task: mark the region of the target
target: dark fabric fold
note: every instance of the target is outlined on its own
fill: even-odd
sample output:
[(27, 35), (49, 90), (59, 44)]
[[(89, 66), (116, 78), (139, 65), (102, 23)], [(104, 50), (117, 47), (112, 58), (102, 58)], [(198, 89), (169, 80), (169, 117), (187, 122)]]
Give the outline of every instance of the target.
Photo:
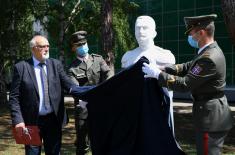
[(122, 71), (103, 83), (85, 92), (81, 93), (74, 91), (78, 95), (80, 99), (88, 101), (88, 114), (91, 144), (92, 151), (93, 155), (180, 155), (185, 153), (180, 149), (179, 149), (172, 133), (171, 128), (168, 123), (169, 111), (169, 106), (170, 102), (169, 97), (165, 95), (161, 87), (160, 88), (156, 79), (145, 79), (142, 72), (142, 63), (149, 61), (145, 58), (141, 58), (137, 63)]

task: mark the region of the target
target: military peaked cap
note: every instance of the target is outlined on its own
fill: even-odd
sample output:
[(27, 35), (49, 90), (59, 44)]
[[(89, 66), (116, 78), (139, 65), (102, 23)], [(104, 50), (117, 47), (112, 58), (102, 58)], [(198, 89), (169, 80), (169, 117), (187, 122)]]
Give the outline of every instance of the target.
[(74, 33), (73, 33), (71, 37), (71, 44), (79, 45), (83, 45), (83, 44), (87, 43), (87, 39), (86, 38), (87, 32), (85, 31), (78, 31)]
[(184, 17), (184, 21), (186, 26), (186, 30), (185, 34), (188, 35), (189, 32), (196, 27), (203, 28), (207, 28), (205, 27), (212, 23), (214, 22), (214, 21), (217, 17), (217, 15), (215, 14), (211, 14), (209, 15), (194, 16), (192, 17)]

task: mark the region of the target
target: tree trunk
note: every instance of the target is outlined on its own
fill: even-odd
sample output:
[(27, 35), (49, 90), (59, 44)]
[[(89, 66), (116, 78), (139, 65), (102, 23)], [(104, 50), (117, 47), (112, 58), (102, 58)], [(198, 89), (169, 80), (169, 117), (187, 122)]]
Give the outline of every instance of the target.
[(113, 43), (114, 45), (113, 37), (112, 20), (112, 0), (102, 0), (101, 12), (102, 18), (102, 35), (101, 33), (102, 41), (102, 49), (103, 51), (106, 55), (107, 56), (106, 61), (107, 63), (110, 67), (113, 72), (114, 72), (114, 64), (115, 56), (113, 50)]
[(235, 28), (234, 30), (235, 26), (235, 1), (233, 0), (221, 0), (221, 5), (224, 18), (225, 24), (226, 26), (230, 36), (235, 47)]
[(64, 50), (63, 48), (64, 38), (65, 32), (64, 33), (65, 24), (65, 19), (64, 6), (64, 2), (65, 4), (64, 0), (60, 0), (60, 10), (58, 10), (59, 16), (59, 37), (58, 46), (59, 58), (58, 58), (64, 65), (65, 61)]
[(64, 27), (65, 26), (64, 22), (65, 24), (64, 19), (64, 13), (65, 12), (61, 11), (59, 17), (60, 22), (59, 27), (60, 27), (59, 38), (58, 50), (59, 52), (59, 60), (64, 64), (65, 64), (64, 51), (63, 45), (64, 41), (64, 34), (65, 36)]
[(67, 32), (69, 26), (73, 21), (78, 12), (79, 8), (80, 0), (77, 0), (77, 2), (73, 9), (72, 10), (69, 16), (70, 17), (65, 17), (65, 13), (64, 11), (66, 3), (70, 2), (68, 1), (70, 0), (60, 0), (60, 4), (61, 8), (62, 9), (58, 10), (59, 14), (59, 22), (60, 20), (59, 28), (60, 26), (59, 39), (58, 47), (59, 55), (59, 59), (65, 66), (65, 54), (64, 43), (65, 35)]

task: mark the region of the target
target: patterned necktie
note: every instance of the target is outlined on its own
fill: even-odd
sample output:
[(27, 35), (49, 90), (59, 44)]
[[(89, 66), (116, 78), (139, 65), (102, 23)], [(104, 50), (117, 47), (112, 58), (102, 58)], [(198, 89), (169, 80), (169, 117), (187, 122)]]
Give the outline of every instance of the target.
[(42, 85), (43, 93), (43, 102), (41, 103), (44, 103), (45, 108), (48, 109), (50, 108), (49, 96), (48, 93), (49, 95), (48, 90), (48, 83), (47, 76), (43, 67), (43, 66), (47, 64), (43, 63), (39, 63), (40, 73)]

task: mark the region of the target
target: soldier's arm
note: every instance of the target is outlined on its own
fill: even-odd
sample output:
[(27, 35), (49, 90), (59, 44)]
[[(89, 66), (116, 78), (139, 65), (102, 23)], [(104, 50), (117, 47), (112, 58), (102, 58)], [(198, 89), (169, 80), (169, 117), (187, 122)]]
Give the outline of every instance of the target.
[(113, 76), (114, 74), (114, 73), (110, 68), (102, 57), (100, 59), (100, 63), (101, 73), (103, 74), (104, 80), (106, 80)]
[(173, 65), (166, 65), (164, 69), (165, 69), (164, 71), (169, 74), (174, 75), (181, 76), (185, 76), (187, 73), (192, 63), (192, 61), (190, 61), (185, 63)]
[(212, 60), (206, 57), (204, 58), (199, 59), (186, 75), (183, 77), (172, 75), (165, 72), (161, 72), (158, 80), (160, 85), (164, 87), (166, 87), (172, 90), (181, 91), (189, 91), (201, 86), (202, 85), (215, 76), (216, 72), (216, 67)]
[(77, 85), (79, 85), (79, 83), (77, 79), (74, 77), (76, 76), (73, 71), (73, 69), (69, 68), (71, 69), (69, 69), (67, 74), (70, 79)]

